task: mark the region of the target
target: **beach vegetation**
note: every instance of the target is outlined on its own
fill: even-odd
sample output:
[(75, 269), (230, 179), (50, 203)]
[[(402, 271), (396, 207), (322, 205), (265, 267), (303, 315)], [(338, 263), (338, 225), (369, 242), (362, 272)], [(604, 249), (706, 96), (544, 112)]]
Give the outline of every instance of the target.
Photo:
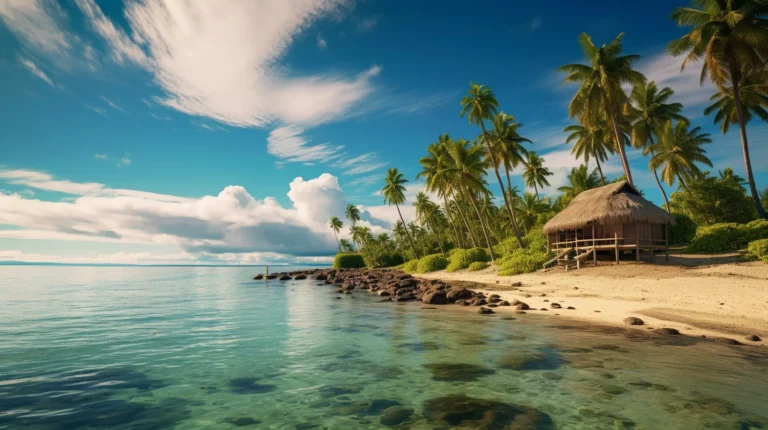
[(533, 272), (542, 268), (543, 264), (552, 258), (554, 254), (539, 250), (527, 249), (519, 249), (499, 260), (498, 264), (499, 268), (498, 274), (502, 276), (508, 276)]
[(489, 267), (491, 265), (489, 264), (490, 263), (477, 261), (470, 264), (467, 269), (469, 271), (478, 271), (483, 270)]
[(416, 273), (425, 273), (437, 271), (446, 269), (449, 263), (448, 259), (442, 254), (434, 254), (428, 255), (418, 260), (418, 263), (416, 269)]
[(763, 259), (764, 257), (768, 257), (768, 239), (760, 239), (749, 242), (748, 247), (748, 253), (758, 258)]
[(486, 249), (482, 248), (472, 248), (470, 249), (462, 249), (452, 254), (450, 258), (450, 261), (446, 269), (449, 273), (468, 268), (473, 262), (490, 262), (490, 255)]
[(768, 239), (768, 221), (764, 220), (756, 220), (746, 224), (732, 223), (721, 223), (703, 226), (698, 227), (696, 234), (687, 250), (689, 252), (693, 252), (712, 253), (734, 251), (746, 248), (751, 241), (762, 239)]
[(688, 215), (679, 213), (672, 213), (676, 223), (668, 228), (668, 242), (670, 246), (684, 245), (690, 243), (696, 234), (697, 225)]
[(671, 195), (671, 206), (674, 213), (686, 215), (697, 225), (705, 225), (721, 223), (746, 223), (755, 219), (756, 214), (751, 200), (742, 186), (731, 178), (723, 178), (711, 176), (706, 172), (701, 175), (689, 181), (686, 187), (682, 187)]
[(334, 258), (332, 267), (335, 269), (352, 268), (362, 268), (366, 267), (365, 260), (364, 262), (363, 256), (358, 253), (338, 253)]
[(404, 263), (402, 270), (407, 273), (417, 273), (419, 260), (418, 259), (414, 259), (408, 261)]

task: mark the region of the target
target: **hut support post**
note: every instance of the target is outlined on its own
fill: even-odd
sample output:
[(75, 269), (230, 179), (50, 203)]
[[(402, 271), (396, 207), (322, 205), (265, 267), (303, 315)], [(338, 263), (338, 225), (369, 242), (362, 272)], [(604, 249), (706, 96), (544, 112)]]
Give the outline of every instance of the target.
[(669, 261), (669, 257), (668, 238), (668, 224), (664, 224), (664, 237), (665, 245), (664, 243), (665, 249), (666, 260), (667, 262)]
[(551, 234), (547, 233), (547, 245), (546, 243), (547, 249), (546, 247), (548, 255), (551, 251), (550, 239), (550, 235)]
[(640, 226), (636, 224), (636, 262), (640, 262)]
[(593, 244), (593, 261), (595, 267), (597, 265), (596, 252), (596, 246), (595, 227), (593, 223), (592, 226), (592, 234)]
[(619, 264), (619, 255), (618, 238), (618, 234), (619, 233), (615, 232), (615, 260), (616, 264)]

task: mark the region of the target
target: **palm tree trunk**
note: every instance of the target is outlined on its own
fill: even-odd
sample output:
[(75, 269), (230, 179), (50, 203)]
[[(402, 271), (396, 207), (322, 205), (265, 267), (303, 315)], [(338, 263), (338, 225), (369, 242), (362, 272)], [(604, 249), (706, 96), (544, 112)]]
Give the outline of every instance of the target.
[(454, 232), (454, 235), (456, 239), (456, 243), (459, 247), (463, 247), (459, 235), (457, 228), (454, 223), (451, 216), (450, 212), (448, 208), (448, 202), (446, 197), (444, 193), (443, 196), (445, 208), (445, 211), (448, 221), (452, 228)]
[(595, 153), (594, 156), (597, 166), (602, 182), (603, 185), (606, 185), (606, 181), (603, 173), (599, 159), (596, 155)]
[(453, 197), (456, 202), (457, 209), (469, 233), (470, 237), (473, 247), (477, 247), (477, 240), (473, 231), (471, 228), (467, 218), (463, 212), (458, 202), (458, 200), (457, 202), (454, 195)]
[[(654, 174), (655, 180), (663, 196), (666, 206), (667, 213), (671, 213), (671, 209), (669, 201), (666, 193), (659, 179), (657, 171), (655, 168), (651, 168)], [(652, 136), (649, 136), (650, 145), (654, 144)], [(652, 158), (656, 154), (651, 150), (650, 153)]]
[(537, 185), (534, 181), (534, 188), (536, 195), (536, 199), (538, 204), (541, 204), (539, 196), (539, 193), (537, 187)]
[[(733, 84), (734, 100), (736, 107), (739, 126), (746, 173), (751, 195), (759, 218), (768, 219), (768, 216), (761, 204), (754, 178), (750, 159), (748, 143), (746, 131), (743, 106), (740, 94), (740, 89), (738, 79), (732, 79)], [(734, 76), (732, 64), (732, 71), (731, 76)]]
[(403, 218), (398, 205), (396, 203), (396, 207), (400, 218), (403, 223), (403, 226), (407, 237), (416, 257), (416, 258), (420, 258), (412, 239), (411, 234), (408, 230), (408, 227)]
[(337, 248), (338, 252), (341, 252), (341, 248), (340, 243), (338, 239), (336, 231), (334, 229), (334, 235), (336, 239), (337, 243)]
[(440, 249), (442, 254), (446, 251), (444, 251), (442, 243), (438, 234), (437, 233), (436, 229), (434, 227), (434, 223), (428, 222), (427, 224), (432, 233), (433, 234), (434, 234), (437, 241)]
[(478, 217), (480, 222), (481, 228), (485, 237), (489, 252), (492, 263), (495, 259), (492, 247), (485, 224), (483, 220), (480, 212), (474, 199), (469, 192), (465, 190), (466, 194), (472, 205)]
[(633, 182), (629, 165), (624, 146), (621, 138), (621, 134), (617, 123), (613, 115), (610, 115), (610, 119), (616, 140), (617, 148), (619, 152), (622, 164), (627, 181), (632, 185), (634, 185)]

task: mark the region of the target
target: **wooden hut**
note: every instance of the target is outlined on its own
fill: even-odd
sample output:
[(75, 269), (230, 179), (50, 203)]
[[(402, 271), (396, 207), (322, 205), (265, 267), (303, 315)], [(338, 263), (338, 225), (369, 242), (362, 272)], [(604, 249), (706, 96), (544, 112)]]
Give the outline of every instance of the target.
[(548, 251), (555, 251), (559, 257), (575, 252), (574, 261), (583, 261), (590, 256), (596, 265), (597, 251), (614, 251), (617, 264), (620, 253), (627, 250), (634, 251), (638, 262), (642, 251), (649, 251), (652, 260), (656, 251), (664, 251), (668, 260), (668, 227), (675, 223), (674, 218), (665, 211), (644, 198), (637, 189), (625, 180), (598, 188), (585, 191), (578, 195), (566, 208), (545, 224), (544, 231), (547, 235), (547, 243)]

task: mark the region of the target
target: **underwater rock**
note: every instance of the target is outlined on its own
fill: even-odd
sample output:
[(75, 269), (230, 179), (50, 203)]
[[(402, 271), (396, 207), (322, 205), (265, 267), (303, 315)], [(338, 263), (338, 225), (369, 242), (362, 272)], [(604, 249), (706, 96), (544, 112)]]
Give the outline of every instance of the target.
[(319, 389), (319, 393), (324, 397), (333, 397), (348, 394), (356, 394), (362, 392), (362, 387), (353, 385), (340, 385), (338, 386), (325, 386)]
[(623, 322), (628, 325), (644, 325), (644, 321), (642, 319), (635, 317), (628, 317), (623, 319)]
[(260, 424), (261, 422), (251, 417), (240, 417), (236, 418), (225, 418), (224, 422), (240, 427), (250, 426)]
[(400, 424), (409, 419), (413, 415), (414, 411), (412, 408), (403, 407), (399, 406), (393, 406), (386, 409), (382, 414), (379, 421), (381, 425), (390, 426), (395, 426)]
[(278, 387), (272, 384), (258, 384), (259, 378), (251, 377), (245, 377), (243, 378), (239, 378), (231, 379), (229, 382), (231, 392), (235, 394), (261, 394), (273, 391)]
[(563, 307), (558, 303), (551, 303), (551, 305), (550, 305), (552, 309), (560, 309)]
[(562, 360), (555, 352), (550, 357), (540, 351), (520, 350), (510, 350), (500, 357), (498, 362), (499, 366), (506, 369), (519, 370), (552, 370), (558, 368)]
[(495, 370), (476, 365), (464, 363), (431, 363), (424, 366), (433, 374), (432, 379), (440, 381), (473, 381), (488, 375), (494, 374)]
[(470, 397), (463, 395), (451, 395), (430, 399), (424, 402), (423, 409), (423, 415), (428, 422), (444, 426), (486, 429), (518, 429), (523, 430), (528, 429), (532, 430), (539, 429), (555, 429), (554, 424), (550, 416), (536, 409), (529, 407)]

